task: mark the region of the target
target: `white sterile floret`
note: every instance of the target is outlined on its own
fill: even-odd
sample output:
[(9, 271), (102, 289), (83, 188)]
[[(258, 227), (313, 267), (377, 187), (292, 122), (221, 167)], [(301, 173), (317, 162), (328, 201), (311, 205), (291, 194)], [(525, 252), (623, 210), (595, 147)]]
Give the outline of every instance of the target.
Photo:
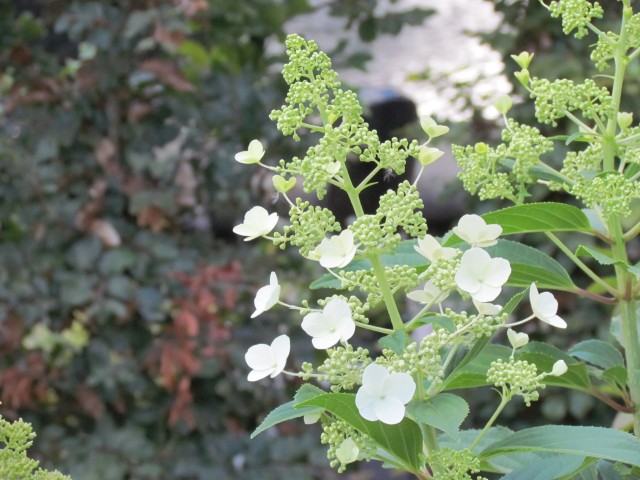
[(349, 264), (354, 257), (358, 247), (354, 243), (353, 233), (349, 230), (345, 230), (338, 235), (334, 235), (329, 238), (326, 238), (310, 253), (309, 258), (319, 260), (322, 267), (329, 268), (342, 268)]
[(473, 299), (473, 303), (476, 308), (480, 314), (487, 316), (493, 316), (497, 314), (502, 310), (502, 306), (500, 305), (489, 303), (485, 303), (479, 302)]
[(335, 451), (336, 457), (342, 464), (346, 464), (354, 462), (357, 460), (360, 452), (358, 447), (353, 439), (349, 437), (345, 439)]
[(529, 337), (526, 333), (522, 332), (517, 332), (509, 328), (507, 332), (508, 339), (513, 348), (513, 349), (517, 349), (525, 345), (529, 342)]
[(252, 164), (259, 163), (265, 153), (263, 146), (259, 140), (252, 140), (249, 145), (247, 151), (240, 152), (235, 155), (235, 160), (243, 164)]
[(405, 406), (412, 398), (416, 389), (416, 385), (411, 375), (404, 373), (390, 373), (385, 367), (375, 364), (371, 364), (365, 368), (363, 374), (362, 385), (357, 392), (355, 402), (360, 414), (364, 419), (372, 421), (378, 420), (387, 424), (397, 424), (403, 420), (405, 413)]
[(561, 376), (567, 372), (568, 371), (568, 367), (565, 362), (564, 360), (559, 360), (554, 363), (554, 364), (550, 373), (550, 375), (557, 376)]
[(253, 318), (270, 309), (278, 302), (281, 289), (280, 285), (278, 283), (277, 277), (275, 272), (271, 272), (269, 285), (263, 286), (257, 292), (254, 300), (255, 312), (250, 316)]
[(426, 235), (423, 238), (418, 240), (418, 245), (414, 247), (417, 252), (432, 262), (440, 258), (451, 259), (457, 254), (456, 249), (449, 247), (442, 247), (438, 241), (432, 235)]
[(467, 214), (460, 218), (457, 226), (452, 229), (457, 236), (474, 247), (488, 247), (496, 244), (498, 238), (502, 232), (502, 227), (497, 224), (491, 224), (487, 225), (483, 218), (474, 214)]
[(304, 316), (301, 326), (304, 331), (312, 337), (313, 346), (317, 349), (328, 349), (340, 341), (346, 341), (352, 337), (355, 331), (356, 326), (352, 318), (352, 312), (347, 302), (341, 298), (332, 298), (325, 306), (322, 312), (313, 312)]
[(412, 300), (424, 304), (432, 304), (436, 302), (442, 302), (447, 296), (440, 288), (435, 285), (432, 279), (427, 281), (422, 289), (412, 291), (407, 294), (407, 297)]
[(460, 267), (455, 276), (456, 285), (462, 290), (470, 294), (473, 300), (477, 302), (489, 302), (495, 299), (500, 294), (502, 285), (507, 281), (511, 273), (510, 263), (506, 259), (500, 258), (491, 258), (487, 252), (480, 248), (471, 248), (464, 253), (461, 259)]
[(532, 282), (529, 292), (529, 298), (532, 310), (533, 310), (533, 315), (542, 321), (552, 326), (559, 328), (567, 328), (567, 323), (562, 318), (557, 315), (558, 303), (552, 293), (548, 292), (539, 293), (536, 284)]
[(245, 361), (252, 370), (247, 377), (249, 381), (256, 381), (269, 376), (273, 378), (282, 372), (285, 366), (290, 350), (290, 338), (286, 335), (281, 335), (273, 340), (272, 345), (261, 344), (255, 345), (249, 348), (245, 355)]
[(247, 237), (243, 240), (249, 241), (261, 236), (265, 235), (271, 232), (278, 222), (278, 217), (277, 213), (269, 214), (267, 210), (259, 205), (252, 208), (245, 214), (243, 223), (238, 225), (233, 228), (233, 232), (239, 235)]

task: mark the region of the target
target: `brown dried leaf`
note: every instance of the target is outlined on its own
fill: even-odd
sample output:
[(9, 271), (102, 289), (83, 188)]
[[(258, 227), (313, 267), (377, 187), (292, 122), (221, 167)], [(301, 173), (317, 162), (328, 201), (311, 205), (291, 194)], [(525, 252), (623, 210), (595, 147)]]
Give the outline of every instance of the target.
[(183, 92), (193, 92), (196, 90), (193, 84), (189, 82), (178, 68), (176, 64), (168, 60), (158, 59), (149, 59), (142, 62), (140, 66), (141, 69), (154, 74), (160, 82), (177, 90)]

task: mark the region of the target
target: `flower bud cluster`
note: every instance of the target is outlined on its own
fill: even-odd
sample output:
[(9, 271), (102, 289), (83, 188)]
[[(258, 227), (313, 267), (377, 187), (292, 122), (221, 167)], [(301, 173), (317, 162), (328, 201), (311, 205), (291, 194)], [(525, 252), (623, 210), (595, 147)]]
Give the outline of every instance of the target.
[(362, 372), (372, 361), (369, 357), (369, 351), (359, 346), (355, 351), (353, 346), (349, 344), (342, 344), (344, 345), (332, 348), (327, 350), (327, 358), (322, 365), (318, 366), (318, 373), (326, 375), (324, 379), (330, 382), (332, 391), (337, 392), (344, 390), (350, 390), (362, 383)]
[(538, 163), (542, 155), (553, 151), (554, 147), (552, 141), (544, 137), (537, 128), (520, 124), (509, 118), (506, 129), (502, 130), (502, 140), (508, 144), (506, 156), (515, 160), (511, 172), (513, 176), (513, 181), (526, 189), (526, 185), (534, 183), (535, 179), (529, 173), (530, 169)]
[(429, 464), (438, 466), (438, 473), (437, 480), (473, 480), (471, 479), (483, 480), (484, 477), (478, 477), (469, 475), (480, 472), (480, 459), (469, 449), (456, 450), (446, 447), (435, 451), (430, 455)]
[(487, 380), (497, 387), (502, 387), (508, 390), (511, 395), (517, 395), (522, 396), (526, 405), (530, 406), (531, 402), (538, 400), (539, 396), (538, 390), (546, 387), (541, 381), (545, 375), (538, 375), (536, 364), (531, 364), (524, 360), (515, 360), (511, 357), (507, 364), (501, 359), (492, 362), (487, 374)]
[(322, 415), (321, 425), (323, 430), (320, 438), (322, 444), (327, 444), (328, 448), (327, 457), (330, 461), (330, 466), (342, 474), (346, 468), (346, 464), (341, 460), (341, 456), (338, 450), (348, 438), (353, 441), (358, 452), (357, 458), (368, 461), (376, 454), (377, 446), (374, 440), (370, 437), (360, 432), (345, 421), (336, 418), (328, 415)]
[(325, 237), (328, 233), (341, 231), (341, 227), (330, 210), (319, 206), (313, 206), (307, 201), (303, 201), (298, 198), (295, 205), (291, 207), (289, 214), (290, 216), (290, 225), (284, 227), (282, 234), (274, 232), (274, 244), (284, 249), (288, 243), (299, 248), (302, 255), (307, 257)]
[(567, 112), (579, 111), (585, 119), (608, 118), (615, 116), (615, 111), (612, 98), (608, 90), (604, 87), (600, 87), (591, 79), (587, 79), (583, 82), (576, 84), (573, 80), (561, 79), (552, 82), (548, 80), (535, 77), (530, 82), (531, 96), (535, 101), (535, 116), (541, 123), (557, 125), (557, 120), (566, 116)]
[(472, 343), (479, 339), (493, 334), (508, 318), (508, 314), (495, 315), (495, 316), (482, 314), (470, 315), (464, 311), (459, 313), (455, 312), (450, 309), (445, 309), (445, 315), (451, 318), (456, 326), (456, 332), (463, 332), (467, 342)]
[(587, 35), (588, 31), (586, 27), (595, 18), (602, 18), (604, 12), (601, 6), (596, 2), (592, 3), (586, 0), (559, 0), (551, 2), (549, 9), (553, 18), (562, 17), (563, 32), (568, 36), (575, 28), (576, 32), (574, 34), (575, 38), (582, 38)]
[(619, 36), (613, 32), (606, 32), (606, 34), (599, 37), (595, 47), (590, 56), (596, 67), (599, 71), (603, 71), (609, 66), (609, 62), (614, 58), (615, 53), (619, 40)]
[[(383, 301), (381, 288), (378, 280), (374, 273), (370, 270), (359, 270), (355, 271), (345, 271), (338, 273), (341, 281), (341, 287), (350, 291), (359, 288), (363, 292), (368, 294), (366, 302), (367, 308), (372, 308), (379, 304)], [(408, 290), (416, 286), (419, 282), (417, 270), (413, 267), (405, 265), (397, 265), (385, 268), (385, 273), (388, 283), (393, 291), (404, 290)]]
[[(568, 152), (564, 161), (560, 173), (576, 184), (580, 184), (591, 181), (589, 179), (593, 177), (600, 171), (603, 157), (603, 149), (601, 144), (595, 143), (588, 146), (583, 150), (576, 152)], [(564, 183), (555, 182), (551, 182), (548, 187), (553, 190), (558, 190), (565, 189), (570, 191), (572, 187)]]
[(456, 289), (455, 276), (460, 267), (460, 252), (454, 257), (449, 258), (441, 257), (434, 260), (421, 276), (430, 279), (434, 285), (444, 292), (448, 292)]
[(637, 182), (629, 179), (619, 172), (612, 171), (600, 174), (588, 182), (584, 182), (574, 185), (571, 191), (572, 194), (581, 199), (589, 208), (599, 207), (604, 217), (608, 218), (616, 216), (625, 217), (631, 214), (631, 202), (635, 199), (640, 197), (640, 187)]

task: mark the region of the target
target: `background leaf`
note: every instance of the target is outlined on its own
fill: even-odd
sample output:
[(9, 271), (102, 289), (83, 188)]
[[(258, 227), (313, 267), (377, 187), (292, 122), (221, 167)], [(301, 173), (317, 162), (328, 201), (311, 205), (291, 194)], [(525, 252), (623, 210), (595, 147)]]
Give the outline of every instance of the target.
[(469, 414), (469, 406), (465, 400), (458, 396), (447, 393), (442, 393), (429, 399), (412, 402), (407, 406), (407, 411), (418, 421), (437, 428), (454, 437), (457, 435), (461, 424)]

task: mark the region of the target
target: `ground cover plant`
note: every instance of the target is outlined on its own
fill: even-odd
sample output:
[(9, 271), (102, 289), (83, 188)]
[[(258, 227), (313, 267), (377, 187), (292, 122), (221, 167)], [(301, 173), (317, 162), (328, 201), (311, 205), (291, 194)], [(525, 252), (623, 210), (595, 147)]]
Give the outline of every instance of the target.
[[(383, 143), (364, 120), (356, 94), (342, 87), (329, 59), (313, 41), (291, 34), (286, 43), (289, 60), (282, 72), (289, 89), (285, 104), (270, 115), (285, 136), (314, 138), (315, 142), (303, 155), (271, 165), (264, 162), (265, 146), (255, 139), (234, 160), (273, 170), (273, 185), (290, 208), (288, 223), (280, 229), (278, 215), (262, 207), (251, 208), (234, 231), (248, 241), (263, 237), (282, 248), (296, 247), (302, 256), (328, 270), (310, 288), (333, 290), (315, 305), (303, 299), (297, 306), (282, 301), (277, 271), (256, 294), (254, 318), (273, 308), (284, 307), (300, 313), (300, 328), (311, 337), (312, 346), (325, 353), (321, 361), (289, 365), (290, 340), (286, 333), (250, 348), (245, 355), (250, 382), (283, 374), (305, 380), (293, 399), (270, 413), (253, 435), (298, 416), (322, 426), (321, 442), (328, 445), (328, 460), (339, 472), (356, 461), (377, 460), (422, 479), (458, 480), (497, 475), (504, 479), (637, 478), (640, 473), (640, 348), (637, 308), (640, 271), (629, 252), (640, 230), (636, 203), (639, 196), (640, 130), (621, 97), (628, 67), (640, 54), (640, 13), (634, 13), (630, 0), (617, 1), (621, 20), (617, 31), (600, 31), (598, 21), (605, 13), (597, 1), (563, 0), (542, 3), (568, 34), (592, 43), (591, 59), (600, 74), (582, 81), (536, 77), (534, 56), (526, 51), (512, 57), (520, 69), (514, 74), (533, 103), (538, 124), (553, 126), (564, 120), (574, 125), (569, 135), (544, 136), (536, 126), (519, 123), (507, 117), (513, 100), (503, 97), (494, 104), (503, 117), (502, 143), (494, 147), (482, 142), (453, 148), (464, 189), (482, 200), (499, 199), (512, 205), (481, 215), (464, 215), (452, 230), (441, 238), (430, 236), (414, 178), (382, 196), (376, 213), (364, 214), (360, 198), (377, 172), (388, 170), (400, 175), (409, 161), (419, 161), (420, 173), (444, 154), (430, 142), (447, 134), (449, 128), (426, 116), (420, 120), (427, 139), (422, 143), (395, 138)], [(619, 412), (620, 429), (586, 426), (548, 425), (512, 431), (497, 424), (501, 411), (518, 398), (529, 407), (547, 385), (589, 393)], [(567, 352), (545, 342), (531, 342), (520, 326), (534, 320), (562, 330), (566, 328), (553, 291), (575, 295), (607, 307), (611, 340), (578, 339)], [(343, 228), (330, 210), (291, 196), (292, 189), (300, 179), (304, 190), (323, 199), (330, 184), (343, 190), (351, 202), (356, 219)], [(478, 429), (460, 429), (470, 410), (459, 390), (488, 387), (497, 392), (494, 414)], [(573, 278), (559, 261), (525, 242), (531, 234), (543, 235), (589, 282)], [(371, 164), (371, 176), (354, 185), (348, 167), (351, 157)], [(542, 188), (561, 193), (572, 201), (529, 203), (530, 198)], [(357, 331), (371, 331), (379, 336), (377, 348), (358, 347)], [(400, 310), (405, 299), (420, 306), (412, 316)], [(469, 307), (461, 311), (446, 299), (466, 299)], [(384, 310), (383, 321), (370, 321), (372, 311)], [(423, 325), (432, 329), (425, 337), (414, 334)], [(508, 346), (491, 340), (506, 337)]]

